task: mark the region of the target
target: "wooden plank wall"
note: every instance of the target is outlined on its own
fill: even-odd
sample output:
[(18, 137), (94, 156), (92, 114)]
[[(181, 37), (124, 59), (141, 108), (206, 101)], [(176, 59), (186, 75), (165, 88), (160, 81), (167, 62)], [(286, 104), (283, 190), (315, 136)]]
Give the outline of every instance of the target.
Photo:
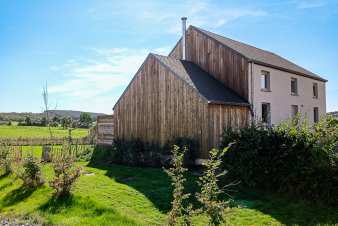
[[(221, 140), (221, 138), (224, 128), (231, 128), (235, 129), (242, 128), (248, 126), (250, 114), (249, 108), (242, 106), (233, 106), (214, 104), (209, 104), (208, 107), (209, 120), (208, 123), (209, 145), (208, 143), (209, 149), (217, 147)], [(204, 157), (208, 157), (205, 154)]]
[[(186, 49), (186, 59), (198, 65), (203, 69), (212, 75), (226, 86), (239, 94), (239, 95), (248, 100), (248, 63), (247, 59), (231, 49), (223, 45), (192, 27), (189, 27), (187, 32)], [(181, 60), (181, 43), (179, 42), (170, 54), (171, 56)]]
[(200, 156), (204, 158), (208, 156), (208, 150), (218, 144), (220, 134), (223, 127), (229, 125), (238, 126), (242, 126), (248, 112), (248, 108), (244, 107), (235, 107), (220, 105), (211, 105), (203, 98), (189, 85), (177, 77), (169, 70), (161, 64), (152, 56), (150, 56), (114, 108), (114, 133), (118, 138), (129, 139), (133, 139), (138, 138), (146, 142), (164, 144), (169, 140), (175, 137), (188, 137), (197, 139), (200, 145)]

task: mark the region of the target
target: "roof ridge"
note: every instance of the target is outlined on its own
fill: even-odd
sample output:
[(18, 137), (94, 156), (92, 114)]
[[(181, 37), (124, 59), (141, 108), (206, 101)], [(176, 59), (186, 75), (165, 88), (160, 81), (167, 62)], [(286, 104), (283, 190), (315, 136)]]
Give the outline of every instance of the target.
[(223, 36), (203, 29), (190, 24), (189, 29), (193, 29), (210, 38), (224, 46), (225, 46), (243, 57), (248, 60), (261, 65), (273, 68), (302, 76), (309, 77), (309, 78), (325, 82), (327, 82), (327, 80), (305, 68), (280, 55), (273, 52), (256, 47), (233, 39), (229, 38)]
[(227, 39), (231, 41), (236, 42), (240, 44), (248, 46), (256, 49), (259, 50), (263, 51), (268, 52), (277, 56), (282, 57), (277, 54), (275, 54), (275, 53), (265, 49), (259, 48), (255, 46), (245, 43), (241, 41), (238, 41), (234, 39), (224, 36), (218, 34), (210, 31), (205, 30), (201, 28), (191, 25), (191, 27), (201, 31), (201, 32), (206, 33), (210, 33), (214, 35), (219, 36), (219, 37)]

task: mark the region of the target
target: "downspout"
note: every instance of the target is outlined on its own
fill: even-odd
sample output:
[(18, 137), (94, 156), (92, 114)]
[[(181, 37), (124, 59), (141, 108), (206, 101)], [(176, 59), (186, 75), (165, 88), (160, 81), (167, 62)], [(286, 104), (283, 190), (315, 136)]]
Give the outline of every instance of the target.
[(251, 101), (250, 99), (250, 111), (252, 118), (252, 123), (254, 119), (254, 109), (252, 108), (254, 108), (253, 104), (254, 106), (253, 100), (254, 102), (253, 94), (254, 96), (254, 89), (253, 74), (253, 64), (254, 64), (252, 60), (250, 63), (249, 61), (250, 65), (250, 90), (251, 88), (250, 93), (251, 91), (250, 97)]

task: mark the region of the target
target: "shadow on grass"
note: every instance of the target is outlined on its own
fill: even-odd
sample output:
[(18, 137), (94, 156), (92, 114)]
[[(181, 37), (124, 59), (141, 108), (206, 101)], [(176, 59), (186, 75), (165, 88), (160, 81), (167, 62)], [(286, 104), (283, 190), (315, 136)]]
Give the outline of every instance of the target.
[(8, 181), (10, 182), (4, 183), (4, 184), (0, 186), (0, 191), (4, 189), (13, 185), (13, 181)]
[(92, 221), (99, 225), (100, 224), (100, 220), (104, 219), (109, 222), (120, 223), (124, 225), (138, 225), (133, 220), (121, 215), (113, 209), (104, 207), (93, 201), (89, 197), (84, 198), (84, 197), (70, 195), (70, 196), (59, 198), (53, 197), (46, 203), (39, 207), (39, 210), (51, 216), (59, 215), (64, 217), (61, 218), (67, 219), (71, 218), (75, 216), (80, 219), (80, 221), (88, 222), (92, 223)]
[[(334, 225), (338, 224), (338, 209), (330, 207), (316, 205), (304, 202), (296, 198), (294, 199), (288, 197), (280, 194), (274, 194), (262, 192), (243, 190), (239, 188), (235, 198), (235, 203), (242, 205), (244, 208), (256, 210), (262, 213), (270, 216), (285, 225), (307, 225), (311, 226), (318, 225)], [(113, 164), (108, 164), (111, 157), (107, 149), (103, 152), (97, 152), (96, 161), (90, 162), (88, 166), (106, 171), (106, 175), (120, 183), (125, 184), (137, 190), (143, 194), (163, 213), (167, 213), (171, 206), (172, 192), (170, 179), (162, 169), (158, 168), (131, 167)], [(187, 182), (187, 191), (193, 195), (198, 189), (196, 182), (196, 177), (189, 176)], [(256, 221), (253, 217), (253, 223)]]
[(29, 188), (25, 186), (22, 186), (6, 194), (2, 200), (2, 206), (4, 207), (11, 206), (23, 201), (31, 195), (36, 189), (37, 188)]
[(105, 175), (113, 179), (119, 183), (125, 184), (135, 189), (145, 195), (155, 206), (158, 210), (164, 213), (168, 212), (170, 210), (171, 194), (171, 187), (170, 180), (166, 173), (159, 169), (151, 168), (131, 167), (113, 164), (114, 165), (106, 165), (90, 164), (90, 167), (101, 169), (106, 171)]
[(274, 194), (263, 192), (253, 191), (249, 191), (247, 190), (240, 193), (235, 199), (235, 203), (242, 205), (247, 208), (257, 210), (267, 215), (269, 215), (280, 222), (284, 225), (314, 226), (323, 225), (338, 225), (338, 209), (332, 207), (324, 206), (303, 201), (297, 200), (297, 198), (293, 199), (280, 194)]

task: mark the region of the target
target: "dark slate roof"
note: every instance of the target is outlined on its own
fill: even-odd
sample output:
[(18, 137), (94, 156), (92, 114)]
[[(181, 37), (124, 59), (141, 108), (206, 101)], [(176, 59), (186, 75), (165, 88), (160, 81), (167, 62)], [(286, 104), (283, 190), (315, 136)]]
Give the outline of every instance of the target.
[(207, 99), (208, 103), (213, 103), (231, 105), (240, 105), (247, 106), (250, 104), (248, 102), (233, 91), (225, 86), (219, 81), (213, 77), (208, 73), (195, 64), (187, 61), (178, 60), (172, 57), (164, 56), (155, 54), (151, 54), (160, 61), (160, 63), (173, 72), (174, 74), (187, 83), (192, 87), (197, 90), (200, 95)]
[(258, 64), (262, 64), (263, 65), (276, 67), (278, 69), (283, 69), (290, 72), (309, 77), (322, 81), (327, 81), (319, 76), (299, 66), (280, 56), (269, 51), (263, 50), (247, 44), (230, 39), (208, 31), (192, 26), (190, 27), (201, 32), (210, 37), (214, 39), (220, 43), (230, 48), (252, 61)]

